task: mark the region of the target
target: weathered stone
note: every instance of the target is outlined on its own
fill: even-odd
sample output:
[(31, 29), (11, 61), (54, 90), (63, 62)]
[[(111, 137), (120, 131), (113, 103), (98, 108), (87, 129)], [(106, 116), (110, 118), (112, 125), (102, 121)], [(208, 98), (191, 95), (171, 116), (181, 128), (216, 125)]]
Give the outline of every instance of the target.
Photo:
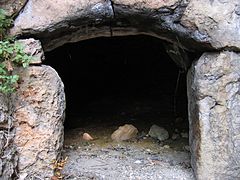
[(18, 40), (18, 42), (22, 44), (24, 49), (24, 52), (32, 57), (30, 64), (41, 64), (44, 59), (45, 59), (43, 50), (41, 44), (42, 43), (38, 40), (32, 39), (34, 38), (28, 38), (30, 39)]
[(41, 65), (43, 66), (31, 66), (26, 69), (19, 69), (21, 79), (21, 83), (16, 93), (14, 102), (15, 108), (14, 117), (16, 121), (16, 134), (14, 140), (19, 156), (18, 168), (20, 177), (27, 173), (29, 178), (39, 177), (44, 178), (50, 178), (53, 174), (53, 170), (51, 162), (59, 157), (63, 144), (63, 125), (65, 105), (65, 97), (63, 84), (56, 72), (49, 66)]
[(154, 124), (155, 125), (152, 125), (149, 131), (148, 135), (153, 138), (155, 138), (161, 141), (167, 140), (169, 137), (168, 131), (162, 127), (160, 127)]
[(15, 130), (13, 126), (13, 119), (11, 116), (12, 111), (11, 104), (11, 98), (9, 95), (5, 95), (0, 93), (0, 179), (9, 180), (11, 180), (13, 176), (14, 176), (16, 171), (17, 161), (18, 156), (16, 154), (16, 149), (13, 143), (12, 144), (12, 140), (14, 136)]
[(179, 0), (157, 1), (152, 0), (148, 1), (142, 0), (114, 0), (110, 1), (100, 0), (86, 1), (82, 0), (72, 1), (65, 1), (29, 0), (21, 13), (15, 20), (15, 25), (12, 30), (12, 34), (28, 36), (33, 35), (39, 38), (43, 43), (45, 50), (50, 50), (59, 46), (67, 42), (74, 42), (100, 36), (113, 36), (137, 34), (147, 34), (158, 37), (173, 43), (176, 42), (180, 47), (184, 46), (190, 49), (211, 48), (230, 48), (240, 50), (240, 43), (239, 21), (240, 17), (238, 0), (229, 1), (205, 0), (201, 1), (195, 0), (183, 1)]
[[(192, 35), (191, 30), (190, 31), (182, 26), (179, 22), (182, 15), (188, 3), (187, 1), (176, 0), (162, 1), (150, 1), (136, 0), (132, 1), (124, 0), (107, 1), (103, 0), (86, 1), (82, 0), (72, 1), (57, 1), (29, 0), (22, 12), (16, 19), (13, 27), (11, 33), (15, 35), (27, 37), (33, 35), (42, 41), (45, 52), (60, 46), (68, 42), (74, 42), (95, 37), (104, 36), (134, 35), (139, 34), (147, 34), (158, 37), (162, 39), (167, 40), (172, 43), (178, 41), (177, 45), (182, 47), (184, 46), (193, 49), (209, 48), (208, 42)], [(195, 43), (196, 40), (198, 44)]]
[(191, 0), (182, 18), (181, 19), (181, 24), (190, 29), (194, 30), (195, 36), (202, 36), (203, 39), (207, 38), (210, 42), (213, 47), (218, 48), (229, 48), (236, 49), (240, 50), (240, 30), (239, 32), (240, 25), (239, 4), (239, 0), (224, 1), (216, 0)]
[(112, 140), (117, 141), (122, 141), (131, 139), (135, 137), (136, 137), (136, 136), (138, 132), (137, 128), (130, 124), (125, 124), (124, 126), (120, 126), (116, 131), (115, 130), (111, 136)]
[(189, 101), (190, 145), (192, 156), (192, 166), (195, 172), (197, 179), (201, 180), (212, 179), (210, 180), (221, 179), (240, 179), (240, 130), (240, 94), (239, 96), (240, 88), (240, 54), (232, 52), (225, 51), (220, 53), (204, 53), (199, 60), (194, 63), (188, 74), (188, 97)]
[[(16, 35), (20, 35), (25, 34), (25, 35), (34, 34), (41, 39), (41, 42), (43, 42), (45, 50), (54, 48), (62, 45), (67, 42), (76, 42), (82, 40), (99, 36), (110, 36), (109, 20), (113, 17), (113, 13), (110, 1), (100, 0), (93, 0), (89, 1), (81, 0), (71, 0), (65, 1), (59, 0), (53, 1), (49, 0), (29, 0), (22, 12), (16, 19), (14, 28), (12, 29), (12, 33)], [(48, 43), (46, 46), (46, 42)]]
[(8, 16), (12, 16), (13, 17), (17, 15), (19, 11), (20, 11), (27, 1), (28, 0), (1, 0), (0, 3), (0, 7), (5, 10)]

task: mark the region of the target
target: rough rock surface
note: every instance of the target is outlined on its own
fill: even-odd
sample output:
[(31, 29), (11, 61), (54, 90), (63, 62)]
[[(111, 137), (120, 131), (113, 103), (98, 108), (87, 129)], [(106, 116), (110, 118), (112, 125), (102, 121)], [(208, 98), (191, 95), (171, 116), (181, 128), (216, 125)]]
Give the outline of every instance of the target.
[(117, 141), (121, 141), (128, 140), (137, 136), (138, 131), (137, 128), (130, 124), (125, 124), (124, 126), (120, 126), (117, 130), (113, 132), (111, 136), (112, 140)]
[(220, 53), (204, 53), (201, 57), (192, 67), (188, 74), (188, 95), (189, 103), (190, 137), (190, 144), (192, 156), (192, 166), (195, 172), (196, 177), (200, 180), (211, 179), (240, 179), (240, 123), (239, 119), (240, 115), (240, 94), (239, 96), (240, 88), (240, 62), (239, 64), (240, 54), (232, 52), (225, 51)]
[(190, 29), (194, 29), (194, 34), (201, 34), (203, 39), (209, 39), (212, 46), (216, 48), (220, 48), (225, 47), (240, 50), (240, 30), (239, 32), (240, 24), (240, 7), (239, 0), (230, 0), (232, 1), (224, 0), (191, 0), (185, 11), (183, 16), (181, 19), (181, 24)]
[(14, 136), (15, 130), (13, 127), (13, 118), (11, 117), (12, 109), (10, 101), (11, 98), (8, 95), (0, 94), (0, 179), (9, 180), (11, 180), (16, 174), (15, 175), (15, 171), (17, 164), (18, 157), (16, 154), (16, 148), (14, 144), (13, 145), (12, 140)]
[(24, 49), (24, 52), (32, 57), (30, 64), (41, 64), (42, 62), (45, 58), (41, 43), (39, 40), (36, 40), (32, 38), (30, 38), (28, 39), (18, 40), (19, 43), (21, 43)]
[(27, 1), (28, 0), (1, 0), (0, 3), (0, 7), (5, 10), (8, 16), (12, 16), (13, 17), (17, 15), (18, 13), (24, 6)]
[[(25, 35), (26, 36), (31, 34), (40, 39), (45, 45), (45, 49), (57, 47), (67, 42), (74, 41), (74, 42), (98, 36), (98, 34), (110, 36), (109, 26), (109, 22), (113, 15), (113, 12), (109, 1), (101, 0), (93, 0), (89, 1), (81, 0), (70, 0), (66, 1), (58, 0), (53, 1), (39, 0), (29, 0), (25, 7), (23, 11), (17, 18), (15, 21), (15, 26), (12, 31), (15, 34)], [(84, 34), (85, 36), (80, 35)]]
[(43, 66), (32, 66), (26, 69), (21, 69), (19, 70), (21, 81), (20, 87), (15, 95), (14, 103), (15, 105), (14, 119), (16, 120), (16, 134), (14, 139), (14, 143), (17, 147), (19, 158), (18, 164), (19, 176), (22, 178), (35, 178), (39, 177), (44, 178), (50, 178), (53, 174), (53, 170), (51, 164), (51, 162), (59, 157), (63, 144), (63, 125), (65, 106), (65, 99), (63, 83), (55, 71), (50, 66), (41, 65)]
[[(13, 143), (13, 139), (15, 135), (16, 131), (16, 125), (15, 118), (11, 116), (14, 114), (15, 109), (13, 104), (12, 97), (14, 100), (14, 96), (9, 95), (5, 94), (0, 94), (0, 155), (0, 178), (1, 180), (1, 176), (5, 180), (14, 178), (15, 175), (16, 177), (16, 169), (18, 161), (18, 157), (16, 148), (16, 144)], [(41, 63), (44, 58), (44, 56), (40, 41), (39, 41), (32, 39), (27, 39), (25, 40), (19, 40), (20, 43), (23, 44), (25, 52), (32, 56), (32, 60), (31, 64)]]
[(205, 47), (220, 48), (230, 48), (239, 50), (240, 46), (239, 22), (240, 14), (239, 0), (228, 1), (222, 0), (205, 0), (201, 1), (195, 0), (178, 0), (156, 1), (152, 0), (148, 1), (142, 0), (114, 0), (110, 1), (100, 0), (86, 1), (82, 0), (72, 1), (74, 0), (67, 1), (55, 0), (57, 1), (41, 0), (29, 0), (23, 10), (15, 21), (15, 25), (11, 32), (14, 34), (29, 36), (33, 35), (42, 41), (44, 46), (45, 50), (50, 50), (59, 46), (67, 42), (75, 42), (81, 40), (99, 36), (123, 35), (132, 34), (149, 34), (173, 42), (177, 41), (180, 46), (184, 45), (188, 48), (201, 48)]

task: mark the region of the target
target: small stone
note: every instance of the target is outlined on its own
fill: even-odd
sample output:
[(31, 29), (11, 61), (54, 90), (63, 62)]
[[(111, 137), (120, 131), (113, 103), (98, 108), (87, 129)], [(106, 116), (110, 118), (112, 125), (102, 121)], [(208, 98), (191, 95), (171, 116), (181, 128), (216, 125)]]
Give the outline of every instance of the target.
[(133, 163), (137, 164), (141, 164), (142, 162), (139, 160), (137, 160)]
[(56, 176), (53, 176), (52, 175), (51, 180), (57, 180), (60, 179)]
[(147, 152), (151, 152), (151, 150), (150, 149), (146, 149)]
[(171, 147), (168, 145), (164, 145), (163, 148), (168, 149)]
[(138, 129), (132, 125), (130, 124), (125, 124), (124, 126), (120, 126), (116, 131), (115, 130), (111, 136), (112, 140), (117, 141), (122, 141), (131, 139), (136, 137), (138, 133)]
[(150, 137), (155, 138), (161, 141), (163, 141), (169, 138), (169, 135), (167, 130), (162, 127), (160, 127), (156, 125), (152, 125), (150, 129), (148, 134), (149, 134)]
[(93, 140), (93, 138), (90, 134), (86, 133), (84, 133), (82, 137), (84, 139), (82, 140), (89, 141)]
[(185, 149), (183, 150), (190, 151), (190, 146), (187, 145), (182, 148)]
[(179, 139), (180, 135), (179, 137), (179, 134), (173, 133), (171, 139), (174, 140)]
[(188, 133), (181, 133), (181, 137), (186, 138), (188, 138)]

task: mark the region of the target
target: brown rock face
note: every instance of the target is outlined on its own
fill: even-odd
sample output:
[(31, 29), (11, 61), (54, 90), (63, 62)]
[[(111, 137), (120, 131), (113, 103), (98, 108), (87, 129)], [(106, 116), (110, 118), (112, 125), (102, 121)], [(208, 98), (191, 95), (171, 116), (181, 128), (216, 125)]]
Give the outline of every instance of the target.
[(117, 141), (121, 141), (128, 140), (132, 138), (136, 137), (136, 136), (138, 132), (137, 128), (130, 124), (125, 124), (124, 126), (120, 126), (116, 131), (115, 130), (111, 136), (112, 140)]
[(33, 66), (26, 69), (19, 70), (21, 78), (21, 83), (14, 100), (15, 110), (14, 117), (16, 121), (15, 125), (16, 127), (16, 133), (14, 143), (17, 147), (18, 155), (19, 155), (18, 168), (20, 177), (32, 178), (37, 177), (48, 178), (53, 175), (53, 170), (51, 166), (51, 162), (56, 159), (57, 159), (60, 154), (63, 144), (63, 125), (65, 105), (65, 97), (62, 83), (56, 72), (51, 68), (47, 66)]

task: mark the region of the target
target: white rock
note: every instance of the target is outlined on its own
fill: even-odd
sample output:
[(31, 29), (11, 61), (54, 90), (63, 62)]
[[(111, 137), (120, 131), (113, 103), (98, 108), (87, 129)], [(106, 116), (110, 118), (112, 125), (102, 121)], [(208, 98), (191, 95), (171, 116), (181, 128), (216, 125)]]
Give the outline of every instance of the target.
[(116, 131), (115, 130), (111, 136), (112, 140), (117, 141), (121, 141), (128, 140), (132, 138), (136, 137), (136, 136), (138, 132), (137, 128), (130, 124), (125, 124), (124, 126), (120, 126)]
[(139, 160), (137, 160), (133, 163), (137, 164), (141, 164), (143, 162)]
[(158, 140), (163, 141), (169, 138), (169, 134), (167, 130), (162, 127), (160, 127), (156, 125), (152, 125), (150, 129), (148, 134), (149, 134), (150, 137), (158, 139)]

